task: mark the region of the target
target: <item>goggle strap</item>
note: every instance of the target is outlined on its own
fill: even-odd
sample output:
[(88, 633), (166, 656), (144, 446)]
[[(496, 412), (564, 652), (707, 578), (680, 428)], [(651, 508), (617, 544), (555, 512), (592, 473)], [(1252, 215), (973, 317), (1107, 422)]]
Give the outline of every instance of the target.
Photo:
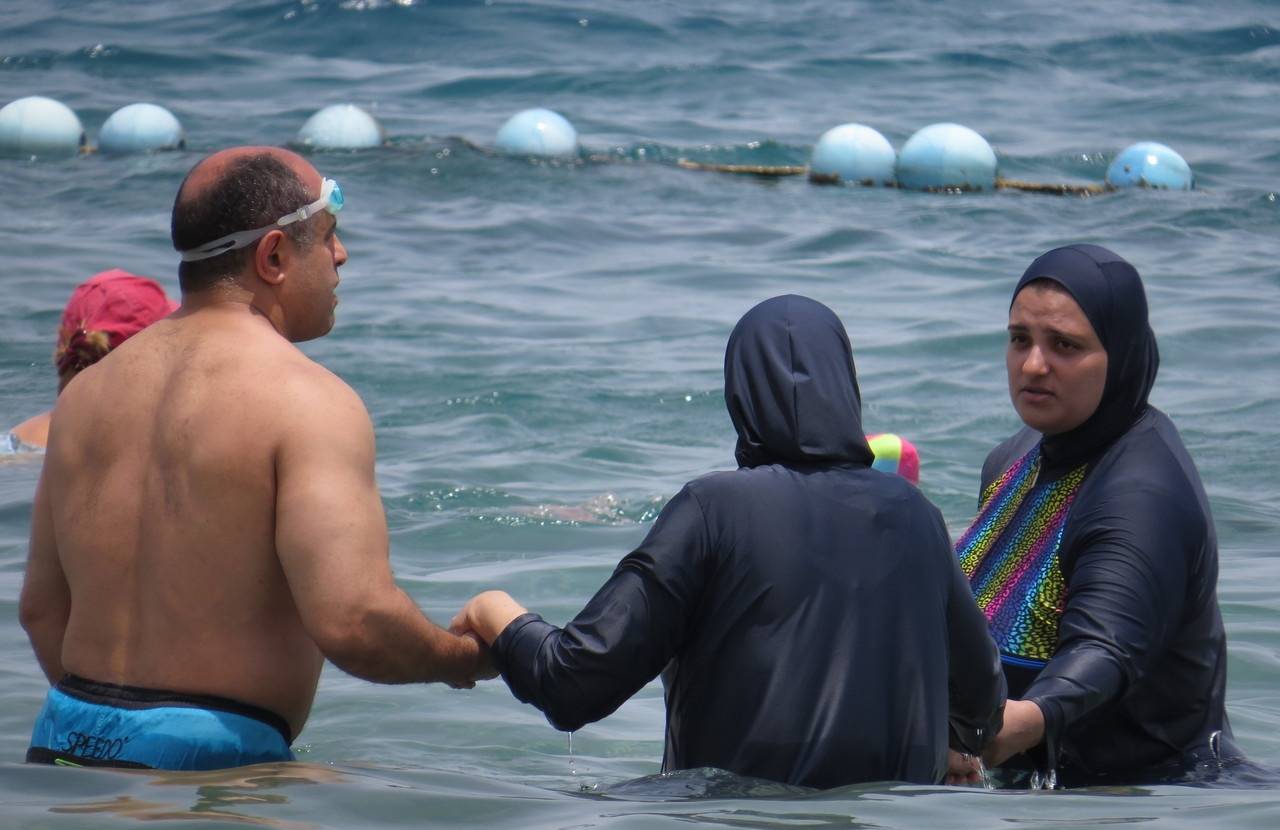
[[(272, 224), (255, 230), (235, 232), (181, 253), (181, 262), (193, 262), (211, 258), (233, 250), (245, 247), (264, 236), (271, 231), (306, 219), (329, 206), (332, 194), (337, 187), (336, 181), (325, 177), (322, 181), (321, 193), (318, 199), (282, 217)], [(341, 201), (334, 211), (341, 209)]]

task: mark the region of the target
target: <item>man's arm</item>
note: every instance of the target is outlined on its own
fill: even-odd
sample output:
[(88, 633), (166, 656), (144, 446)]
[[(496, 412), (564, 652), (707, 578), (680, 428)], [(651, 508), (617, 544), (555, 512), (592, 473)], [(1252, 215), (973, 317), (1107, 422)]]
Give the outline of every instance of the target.
[(46, 477), (43, 471), (35, 492), (29, 552), (19, 606), (20, 621), (27, 633), (38, 661), (50, 683), (55, 683), (63, 677), (62, 647), (71, 607), (70, 591), (59, 557), (53, 530), (52, 511), (47, 491)]
[(326, 657), (344, 671), (376, 683), (442, 682), (465, 687), (487, 672), (487, 652), (475, 638), (452, 635), (429, 621), (409, 596), (396, 585), (390, 566), (388, 530), (374, 475), (375, 451), (372, 424), (357, 394), (327, 372), (320, 383), (310, 375), (288, 393), (283, 411), (293, 418), (285, 427), (276, 460), (276, 549), (304, 626)]

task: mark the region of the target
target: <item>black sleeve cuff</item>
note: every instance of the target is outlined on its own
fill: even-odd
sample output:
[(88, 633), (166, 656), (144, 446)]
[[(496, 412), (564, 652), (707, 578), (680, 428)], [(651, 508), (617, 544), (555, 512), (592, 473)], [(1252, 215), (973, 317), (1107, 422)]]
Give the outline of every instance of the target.
[(545, 639), (559, 629), (544, 620), (539, 614), (529, 612), (517, 617), (508, 624), (491, 645), (491, 654), (495, 665), (515, 697), (523, 703), (536, 702), (536, 670), (538, 654)]

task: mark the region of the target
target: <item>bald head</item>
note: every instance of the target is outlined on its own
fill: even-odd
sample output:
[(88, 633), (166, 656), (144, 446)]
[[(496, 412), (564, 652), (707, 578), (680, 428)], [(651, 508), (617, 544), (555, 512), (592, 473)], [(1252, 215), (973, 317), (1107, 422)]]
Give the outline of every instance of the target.
[[(174, 247), (180, 251), (189, 250), (229, 234), (270, 225), (280, 217), (316, 199), (321, 185), (321, 177), (311, 164), (296, 153), (277, 147), (251, 146), (226, 149), (204, 158), (191, 169), (178, 190), (172, 213), (171, 236)], [(184, 294), (205, 290), (218, 282), (236, 279), (252, 262), (255, 245), (195, 262), (182, 262), (179, 267), (179, 279)], [(309, 223), (298, 223), (286, 227), (285, 232), (301, 245), (312, 242)]]
[(282, 148), (267, 146), (241, 146), (218, 151), (202, 159), (189, 171), (178, 192), (176, 202), (180, 204), (191, 199), (197, 199), (214, 187), (242, 162), (256, 158), (273, 159), (287, 167), (305, 184), (313, 184), (318, 188), (321, 176), (307, 161), (296, 153)]

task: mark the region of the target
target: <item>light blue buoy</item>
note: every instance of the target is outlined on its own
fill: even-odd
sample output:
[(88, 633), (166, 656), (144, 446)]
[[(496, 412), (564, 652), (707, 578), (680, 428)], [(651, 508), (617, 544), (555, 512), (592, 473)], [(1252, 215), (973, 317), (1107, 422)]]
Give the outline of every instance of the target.
[(29, 96), (10, 102), (0, 110), (0, 152), (12, 155), (75, 155), (85, 144), (85, 132), (80, 120), (70, 108), (58, 101), (42, 96)]
[(496, 136), (495, 145), (499, 151), (516, 155), (529, 155), (553, 157), (568, 157), (577, 154), (577, 132), (570, 122), (556, 112), (541, 108), (523, 110), (514, 115), (501, 127)]
[(831, 128), (820, 137), (812, 153), (809, 168), (810, 176), (822, 179), (835, 177), (842, 181), (874, 185), (892, 184), (894, 180), (896, 156), (892, 146), (884, 136), (873, 128), (854, 123), (850, 123)]
[(913, 189), (937, 189), (952, 188), (982, 190), (992, 189), (995, 183), (996, 159), (994, 152), (986, 140), (972, 129), (953, 123), (939, 123), (922, 128), (909, 138), (903, 147), (898, 160), (897, 179), (902, 187)]
[(1113, 161), (1106, 172), (1105, 181), (1113, 187), (1143, 186), (1162, 189), (1189, 190), (1194, 187), (1194, 177), (1188, 164), (1177, 152), (1162, 144), (1154, 142), (1140, 142), (1127, 147)]
[(386, 139), (385, 131), (376, 119), (365, 110), (353, 104), (340, 104), (325, 107), (313, 114), (301, 127), (295, 139), (296, 144), (310, 148), (352, 150), (373, 148), (383, 145)]
[(149, 103), (134, 103), (121, 108), (110, 115), (100, 130), (98, 136), (98, 147), (102, 152), (119, 154), (178, 149), (185, 147), (185, 133), (178, 119), (164, 107)]

